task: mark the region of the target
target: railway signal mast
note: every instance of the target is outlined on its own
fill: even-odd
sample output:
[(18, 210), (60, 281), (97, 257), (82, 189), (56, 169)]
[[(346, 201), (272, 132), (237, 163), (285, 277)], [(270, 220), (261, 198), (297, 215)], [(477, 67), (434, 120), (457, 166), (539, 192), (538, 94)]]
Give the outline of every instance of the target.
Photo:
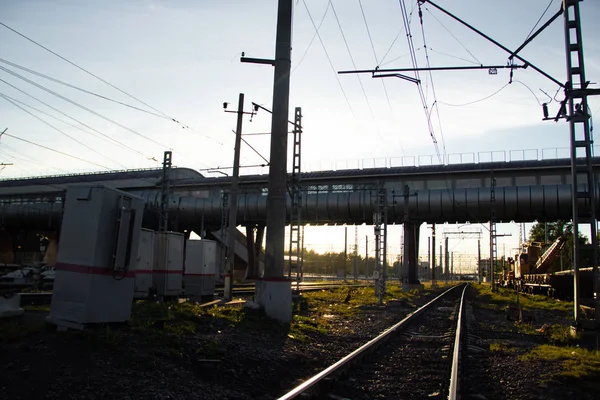
[[(569, 122), (571, 150), (571, 186), (573, 230), (574, 238), (578, 237), (581, 224), (589, 224), (590, 237), (592, 245), (592, 256), (595, 314), (595, 323), (590, 324), (600, 329), (600, 278), (598, 274), (598, 253), (596, 199), (596, 189), (592, 163), (592, 139), (590, 133), (590, 118), (587, 97), (593, 95), (600, 95), (600, 88), (590, 88), (590, 81), (586, 80), (585, 73), (580, 8), (580, 3), (584, 0), (563, 0), (560, 9), (547, 21), (534, 32), (514, 51), (508, 48), (460, 18), (429, 0), (418, 0), (418, 5), (428, 4), (466, 27), (509, 54), (507, 65), (434, 67), (419, 68), (383, 69), (378, 68), (367, 70), (339, 71), (338, 74), (369, 73), (373, 78), (396, 77), (420, 85), (420, 80), (400, 74), (404, 72), (451, 70), (488, 69), (489, 74), (496, 75), (499, 68), (509, 68), (511, 80), (515, 68), (531, 68), (563, 89), (565, 96), (555, 117), (550, 117), (547, 103), (543, 104), (544, 120), (552, 120), (556, 122), (561, 118)], [(543, 31), (563, 15), (566, 53), (567, 80), (563, 83), (518, 54)], [(573, 268), (574, 272), (574, 319), (577, 327), (587, 327), (580, 313), (579, 270), (581, 266), (581, 245), (578, 240), (574, 240)], [(518, 66), (514, 62), (515, 58), (523, 64)]]

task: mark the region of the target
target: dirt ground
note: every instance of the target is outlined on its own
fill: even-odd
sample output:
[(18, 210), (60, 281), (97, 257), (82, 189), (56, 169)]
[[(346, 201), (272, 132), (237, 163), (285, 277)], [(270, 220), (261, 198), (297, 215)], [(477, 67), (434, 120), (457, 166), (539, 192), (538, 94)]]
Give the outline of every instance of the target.
[[(0, 322), (0, 393), (4, 399), (271, 399), (281, 395), (303, 380), (331, 364), (441, 292), (428, 290), (420, 295), (403, 293), (397, 288), (392, 287), (384, 307), (375, 305), (372, 288), (349, 290), (344, 288), (307, 294), (296, 306), (292, 324), (278, 324), (255, 311), (238, 307), (219, 307), (206, 310), (191, 304), (135, 304), (131, 324), (119, 327), (95, 327), (82, 332), (59, 332), (43, 323), (47, 311), (42, 307), (34, 307), (18, 320)], [(505, 317), (503, 310), (485, 308), (490, 301), (473, 289), (470, 326), (475, 326), (471, 346), (480, 350), (469, 352), (468, 391), (474, 398), (499, 399), (560, 398), (589, 399), (588, 384), (598, 392), (595, 375), (577, 379), (548, 376), (549, 372), (561, 373), (561, 363), (533, 359), (524, 361), (519, 357), (548, 340), (546, 334), (523, 334)], [(536, 323), (541, 325), (547, 317), (539, 316)], [(560, 318), (556, 312), (546, 311), (555, 318)]]

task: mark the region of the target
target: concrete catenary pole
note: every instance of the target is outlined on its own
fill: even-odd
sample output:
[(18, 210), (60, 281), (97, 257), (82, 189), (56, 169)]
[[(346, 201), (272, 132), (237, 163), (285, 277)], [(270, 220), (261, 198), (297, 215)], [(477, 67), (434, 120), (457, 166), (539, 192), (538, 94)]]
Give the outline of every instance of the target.
[(293, 0), (278, 0), (278, 4), (273, 94), (270, 158), (267, 203), (268, 210), (266, 218), (266, 243), (264, 281), (257, 288), (257, 300), (265, 309), (267, 315), (283, 322), (289, 322), (292, 316), (291, 311), (291, 285), (287, 282), (283, 282), (284, 272), (284, 257), (286, 214), (287, 151), (291, 52), (292, 18)]
[(227, 259), (224, 290), (224, 299), (228, 301), (232, 301), (233, 283), (233, 277), (235, 258), (235, 248), (237, 220), (238, 192), (238, 183), (240, 159), (240, 153), (242, 133), (242, 127), (244, 112), (244, 94), (240, 92), (237, 113), (237, 119), (236, 134), (234, 150), (234, 155), (233, 170), (231, 179), (230, 198), (230, 204), (228, 228), (227, 239)]

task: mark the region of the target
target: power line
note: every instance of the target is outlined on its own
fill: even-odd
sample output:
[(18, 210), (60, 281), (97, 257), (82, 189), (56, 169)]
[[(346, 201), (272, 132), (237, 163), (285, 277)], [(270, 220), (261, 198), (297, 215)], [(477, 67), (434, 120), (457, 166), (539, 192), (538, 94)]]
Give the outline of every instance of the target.
[(543, 18), (547, 12), (554, 1), (555, 0), (550, 0), (550, 1), (544, 11), (535, 24), (531, 30), (528, 34), (525, 40), (529, 39), (529, 38)]
[[(364, 11), (361, 0), (358, 0), (362, 15), (363, 19), (371, 46), (374, 58), (376, 63), (378, 63), (378, 59), (374, 45), (374, 43), (370, 31)], [(386, 86), (384, 80), (381, 80), (382, 85), (390, 112), (395, 123), (395, 121), (393, 110)], [(399, 143), (401, 148), (402, 153), (404, 156), (404, 151), (403, 147), (401, 143)], [(379, 136), (385, 146), (385, 144), (380, 134)], [(353, 60), (353, 65), (356, 70), (356, 67)], [(357, 77), (360, 82), (360, 77), (358, 74)], [(361, 85), (362, 88), (362, 82)]]
[[(335, 8), (330, 0), (328, 4), (330, 4), (336, 20), (339, 29), (343, 39), (344, 43), (352, 64), (355, 69), (356, 67), (355, 61), (351, 52), (346, 38)], [(374, 114), (363, 84), (360, 76), (356, 75), (363, 94), (367, 103), (367, 105), (372, 117), (374, 118)]]
[(137, 101), (142, 104), (178, 124), (185, 129), (188, 129), (202, 136), (215, 141), (222, 146), (223, 144), (215, 139), (183, 123), (169, 115), (143, 101), (129, 93), (123, 90), (102, 78), (86, 69), (55, 52), (7, 25), (0, 21), (0, 25), (6, 28), (25, 39), (50, 53), (89, 75), (97, 79), (132, 99)]
[(483, 63), (479, 61), (479, 59), (465, 46), (437, 17), (426, 7), (425, 6), (425, 10), (446, 30), (455, 40), (477, 63), (479, 65), (483, 65)]
[[(138, 154), (142, 156), (147, 159), (152, 159), (148, 156), (133, 148), (125, 144), (94, 128), (75, 118), (70, 116), (32, 95), (23, 90), (0, 78), (0, 81), (31, 98), (46, 106), (64, 116), (68, 118), (97, 133), (103, 137), (111, 141), (125, 149), (129, 150)], [(29, 107), (35, 109), (35, 108), (17, 100), (11, 98), (11, 99)], [(79, 127), (76, 127), (84, 132), (86, 132)], [(75, 127), (75, 125), (71, 125)]]
[(302, 1), (305, 7), (318, 38), (325, 53), (326, 57), (333, 72), (336, 78), (338, 84), (347, 104), (350, 109), (351, 113), (355, 116), (355, 114), (350, 102), (344, 89), (339, 78), (336, 70), (334, 67), (330, 57), (322, 39), (317, 29), (316, 25), (308, 7), (305, 0)]
[[(100, 155), (100, 156), (121, 166), (124, 167), (123, 165), (114, 160), (109, 157), (104, 155), (93, 148), (89, 146), (77, 139), (39, 117), (24, 108), (23, 107), (4, 96), (2, 96), (4, 99), (28, 114), (37, 119), (41, 122), (60, 133), (70, 139), (96, 154)], [(110, 170), (112, 168), (106, 167), (105, 168)]]
[(124, 106), (132, 109), (152, 115), (161, 118), (167, 119), (171, 119), (163, 115), (142, 109), (126, 103), (98, 94), (63, 81), (33, 70), (18, 64), (0, 58), (0, 62), (11, 66), (29, 73), (43, 78), (68, 87), (99, 98)]
[(38, 147), (60, 154), (64, 156), (68, 157), (96, 166), (106, 169), (111, 169), (104, 166), (88, 160), (66, 153), (60, 151), (25, 139), (12, 135), (13, 134), (4, 133), (4, 135), (12, 138), (32, 145)]
[(302, 56), (300, 60), (297, 65), (293, 68), (290, 74), (294, 72), (301, 65), (309, 51), (314, 41), (317, 37), (319, 31), (326, 17), (330, 7), (332, 4), (330, 0), (327, 5), (326, 9), (320, 21), (318, 26)]
[(169, 148), (169, 147), (139, 132), (123, 125), (109, 118), (86, 107), (60, 94), (21, 75), (11, 70), (4, 67), (0, 66), (0, 70), (4, 71), (37, 87), (47, 92), (84, 110), (99, 117), (120, 127), (163, 148)]
[(481, 65), (479, 64), (466, 58), (461, 57), (457, 56), (447, 53), (436, 50), (430, 47), (428, 49), (436, 53), (449, 57), (470, 63), (476, 65)]
[[(3, 143), (0, 150), (4, 152), (6, 156), (19, 161), (43, 167), (54, 169), (64, 173), (68, 173), (68, 171), (58, 168), (54, 166), (41, 163), (30, 157), (25, 154), (23, 154), (13, 147)], [(19, 155), (17, 156), (13, 154)]]

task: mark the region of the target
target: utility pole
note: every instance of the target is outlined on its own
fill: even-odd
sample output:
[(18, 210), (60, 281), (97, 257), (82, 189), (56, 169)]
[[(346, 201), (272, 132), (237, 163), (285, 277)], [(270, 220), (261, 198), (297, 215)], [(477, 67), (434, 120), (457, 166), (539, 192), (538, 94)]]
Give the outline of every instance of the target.
[(344, 251), (344, 278), (346, 278), (347, 270), (347, 254), (348, 236), (348, 230), (346, 225), (345, 227), (345, 232)]
[(235, 249), (236, 237), (237, 217), (238, 195), (238, 184), (240, 160), (240, 150), (241, 146), (243, 118), (244, 114), (254, 115), (254, 112), (244, 112), (244, 93), (239, 94), (238, 108), (235, 112), (227, 110), (228, 103), (223, 103), (224, 111), (237, 114), (236, 138), (235, 139), (233, 168), (231, 180), (231, 186), (229, 196), (229, 218), (227, 232), (227, 251), (226, 266), (224, 288), (224, 298), (227, 302), (232, 300), (233, 280), (233, 276), (235, 260)]
[(453, 256), (454, 252), (451, 252), (451, 257), (450, 276), (450, 280), (453, 281), (454, 279), (454, 269)]
[(478, 268), (478, 283), (482, 283), (482, 277), (481, 258), (481, 240), (479, 239), (477, 240), (478, 252), (478, 260), (477, 264)]
[(428, 250), (428, 266), (430, 269), (432, 264), (431, 255), (431, 237), (426, 238), (428, 239), (427, 252)]
[(445, 244), (445, 266), (444, 271), (446, 285), (448, 283), (449, 277), (449, 256), (448, 241), (448, 237), (446, 237), (444, 242)]
[(368, 235), (365, 235), (365, 275), (368, 281), (369, 276), (368, 259), (369, 255), (368, 248)]
[[(14, 164), (11, 163), (0, 163), (0, 170), (4, 169), (6, 166), (10, 166)], [(6, 132), (8, 128), (6, 128), (1, 132), (0, 133), (0, 141), (2, 136)]]
[(267, 315), (275, 318), (282, 322), (288, 322), (292, 319), (291, 309), (291, 285), (289, 281), (282, 281), (284, 274), (284, 251), (286, 216), (287, 156), (287, 129), (289, 109), (289, 100), (291, 52), (292, 20), (293, 0), (278, 0), (275, 60), (241, 58), (241, 62), (247, 62), (274, 65), (274, 71), (273, 98), (269, 174), (267, 205), (265, 268), (263, 281), (257, 282), (256, 296), (257, 302), (264, 307)]
[(356, 283), (358, 279), (358, 226), (355, 225), (355, 230), (354, 259), (353, 267), (354, 277), (354, 282)]
[[(431, 273), (432, 289), (437, 287), (436, 280), (436, 251), (435, 253), (436, 247), (436, 233), (435, 224), (432, 224), (432, 241), (431, 245), (432, 259), (432, 268)], [(440, 255), (441, 257), (441, 252)]]
[(442, 243), (440, 243), (439, 248), (439, 253), (440, 257), (439, 267), (442, 274), (443, 276), (443, 270), (444, 272), (443, 265), (443, 247)]

